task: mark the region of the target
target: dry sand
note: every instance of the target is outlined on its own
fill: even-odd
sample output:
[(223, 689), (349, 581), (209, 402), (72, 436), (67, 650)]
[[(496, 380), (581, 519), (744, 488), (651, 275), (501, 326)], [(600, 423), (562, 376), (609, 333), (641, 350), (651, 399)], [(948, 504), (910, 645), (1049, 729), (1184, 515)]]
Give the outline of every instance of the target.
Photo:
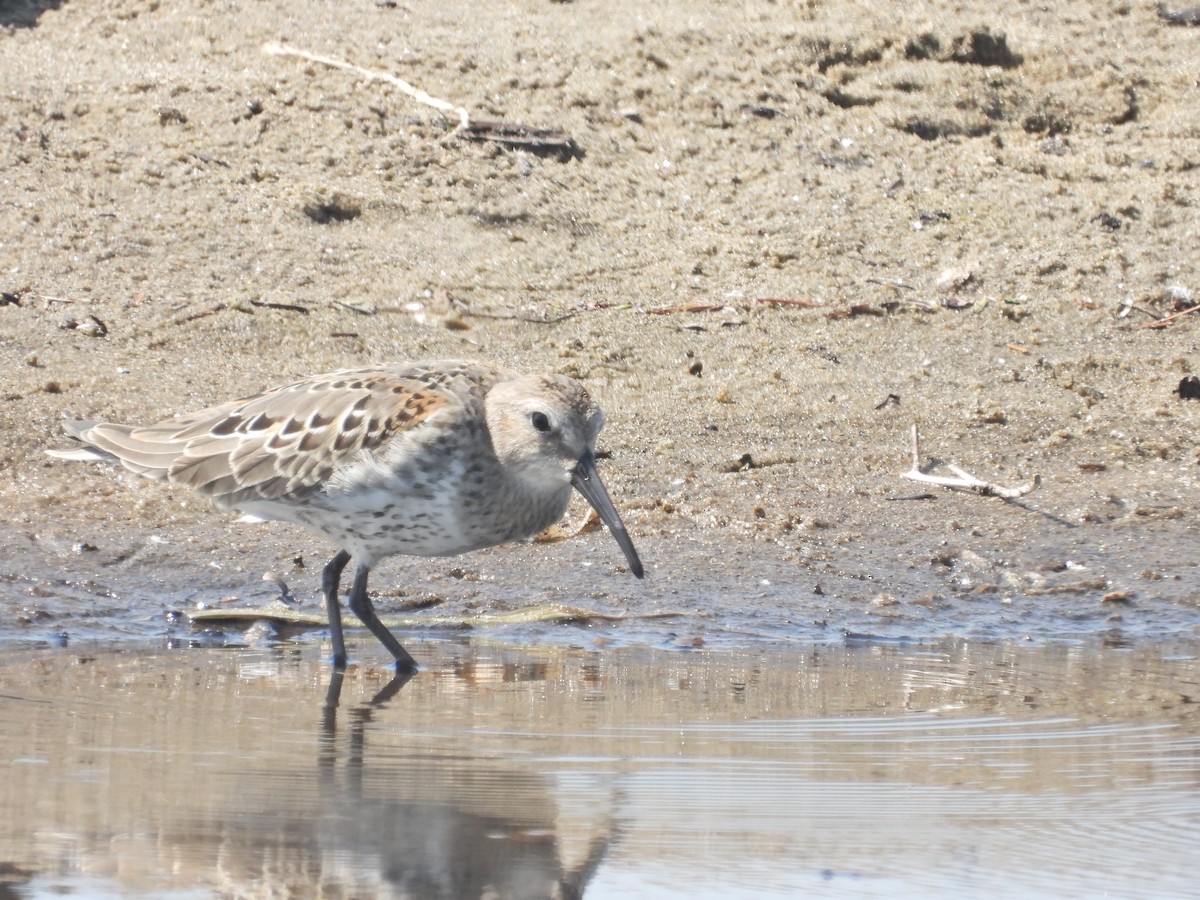
[[(309, 598), (327, 546), (284, 526), (239, 529), (184, 495), (95, 468), (48, 461), (65, 416), (148, 422), (322, 370), (389, 360), (461, 355), (579, 376), (608, 410), (603, 473), (651, 570), (645, 585), (632, 581), (607, 537), (493, 551), (453, 561), (398, 561), (377, 584), (387, 596), (470, 609), (554, 600), (620, 610), (686, 609), (680, 638), (741, 632), (807, 639), (851, 632), (894, 636), (1195, 633), (1196, 404), (1172, 393), (1194, 366), (1200, 316), (1139, 329), (1200, 295), (1196, 268), (1200, 187), (1199, 29), (1168, 24), (1149, 3), (930, 4), (657, 2), (390, 3), (11, 0), (0, 5), (0, 291), (1, 510), (8, 524), (0, 565), (4, 628), (35, 641), (109, 622), (136, 634), (163, 630), (162, 611), (193, 600), (252, 594), (264, 568), (279, 568)], [(452, 122), (385, 83), (261, 50), (273, 40), (390, 73), (484, 117), (563, 129), (579, 148), (566, 159), (457, 138)], [(926, 454), (1007, 485), (1042, 477), (1041, 487), (1018, 503), (955, 494), (906, 482), (911, 424), (922, 426)]]

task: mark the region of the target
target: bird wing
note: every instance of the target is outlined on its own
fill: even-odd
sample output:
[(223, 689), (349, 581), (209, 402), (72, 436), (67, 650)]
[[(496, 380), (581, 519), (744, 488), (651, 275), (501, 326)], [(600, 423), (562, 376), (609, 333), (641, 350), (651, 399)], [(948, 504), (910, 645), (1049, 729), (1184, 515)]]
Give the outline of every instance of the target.
[(320, 489), (337, 469), (364, 452), (374, 451), (394, 436), (420, 428), (436, 416), (451, 417), (482, 400), (490, 386), (505, 376), (500, 370), (464, 363), (432, 363), (421, 366), (348, 370), (313, 377), (279, 388), (144, 427), (110, 424), (68, 427), (83, 442), (120, 461), (126, 468), (155, 479), (186, 486), (211, 499), (219, 508), (230, 509), (247, 500), (299, 499)]

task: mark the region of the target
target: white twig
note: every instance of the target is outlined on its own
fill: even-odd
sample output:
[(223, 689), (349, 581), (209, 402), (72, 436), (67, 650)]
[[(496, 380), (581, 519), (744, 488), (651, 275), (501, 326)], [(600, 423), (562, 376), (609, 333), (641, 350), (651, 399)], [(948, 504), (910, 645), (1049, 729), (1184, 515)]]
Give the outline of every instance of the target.
[(1005, 487), (981, 480), (954, 465), (947, 465), (956, 477), (936, 476), (923, 473), (920, 467), (920, 437), (918, 427), (914, 424), (912, 428), (912, 450), (913, 462), (912, 469), (900, 476), (918, 482), (959, 490), (971, 491), (984, 496), (994, 496), (1006, 499), (1014, 499), (1027, 495), (1040, 485), (1040, 476), (1035, 476), (1031, 483), (1016, 487)]
[(324, 56), (300, 49), (287, 47), (273, 42), (263, 45), (263, 52), (273, 55), (293, 56), (358, 74), (372, 80), (380, 80), (390, 83), (416, 102), (434, 108), (444, 113), (456, 115), (459, 121), (458, 130), (462, 131), (470, 128), (471, 121), (470, 114), (466, 109), (431, 95), (403, 80), (388, 73), (367, 69), (333, 57)]

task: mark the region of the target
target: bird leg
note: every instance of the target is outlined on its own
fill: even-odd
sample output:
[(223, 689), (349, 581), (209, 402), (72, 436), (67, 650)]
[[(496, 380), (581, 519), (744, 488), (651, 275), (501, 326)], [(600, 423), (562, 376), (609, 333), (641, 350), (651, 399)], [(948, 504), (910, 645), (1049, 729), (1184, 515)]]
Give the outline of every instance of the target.
[(344, 641), (338, 597), (338, 590), (341, 574), (351, 557), (349, 553), (343, 550), (338, 553), (327, 565), (323, 571), (322, 586), (333, 647), (333, 664), (336, 669), (344, 669), (348, 661)]
[(379, 619), (367, 594), (367, 583), (370, 570), (368, 566), (361, 564), (356, 569), (353, 584), (347, 600), (349, 607), (394, 657), (397, 672), (415, 671), (418, 667), (416, 661), (403, 647)]

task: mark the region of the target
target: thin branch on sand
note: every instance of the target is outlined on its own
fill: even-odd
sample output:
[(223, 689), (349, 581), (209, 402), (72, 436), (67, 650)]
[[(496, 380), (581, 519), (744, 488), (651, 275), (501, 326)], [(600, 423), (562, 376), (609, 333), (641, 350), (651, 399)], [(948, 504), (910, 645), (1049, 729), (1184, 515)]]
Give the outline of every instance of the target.
[(470, 112), (465, 108), (431, 95), (406, 81), (388, 73), (359, 66), (343, 60), (272, 42), (263, 45), (263, 51), (269, 55), (292, 56), (356, 74), (371, 80), (379, 80), (392, 85), (416, 102), (457, 118), (458, 124), (453, 133), (461, 139), (477, 142), (491, 141), (511, 149), (526, 150), (536, 155), (554, 157), (563, 162), (583, 156), (583, 152), (570, 135), (560, 129), (535, 127), (518, 122), (473, 119)]
[(1144, 322), (1132, 327), (1137, 330), (1152, 328), (1158, 329), (1163, 328), (1181, 318), (1197, 312), (1200, 308), (1200, 304), (1192, 306), (1150, 322)]
[(273, 41), (263, 45), (263, 51), (269, 55), (292, 56), (323, 64), (330, 67), (352, 72), (372, 80), (380, 80), (391, 84), (416, 102), (457, 117), (459, 121), (458, 130), (465, 131), (471, 128), (471, 117), (468, 111), (445, 100), (433, 96), (403, 80), (388, 73), (364, 68), (334, 57), (323, 56), (302, 49), (286, 47)]
[(1005, 487), (981, 480), (954, 465), (947, 465), (956, 477), (936, 476), (927, 474), (921, 471), (920, 438), (918, 427), (914, 424), (912, 428), (912, 450), (913, 462), (912, 469), (900, 476), (918, 482), (959, 490), (969, 491), (985, 496), (994, 496), (1006, 499), (1015, 499), (1027, 495), (1040, 485), (1041, 477), (1036, 475), (1030, 483), (1016, 487)]

